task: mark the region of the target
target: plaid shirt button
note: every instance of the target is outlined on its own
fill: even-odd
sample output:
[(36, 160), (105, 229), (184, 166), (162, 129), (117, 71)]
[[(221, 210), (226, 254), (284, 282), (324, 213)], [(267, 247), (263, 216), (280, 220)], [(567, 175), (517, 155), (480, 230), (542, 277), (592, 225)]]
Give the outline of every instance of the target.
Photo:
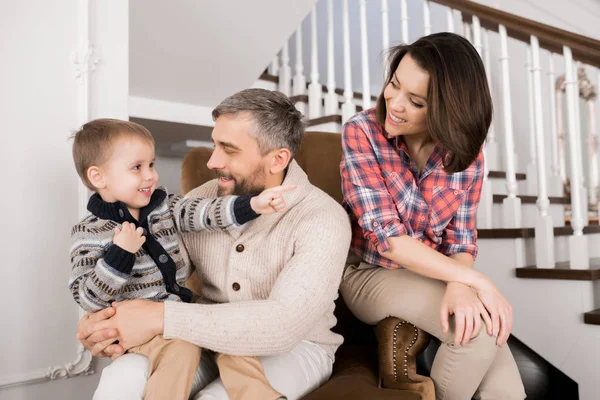
[(378, 222), (374, 221), (373, 224), (374, 228), (375, 227), (379, 226)]

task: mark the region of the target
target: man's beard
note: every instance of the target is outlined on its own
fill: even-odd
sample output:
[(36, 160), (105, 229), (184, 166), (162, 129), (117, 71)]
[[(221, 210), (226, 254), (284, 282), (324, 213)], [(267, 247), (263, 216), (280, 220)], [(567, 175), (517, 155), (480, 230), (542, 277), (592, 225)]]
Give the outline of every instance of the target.
[[(217, 196), (236, 195), (245, 195), (256, 196), (265, 190), (263, 175), (264, 177), (264, 172), (259, 166), (251, 175), (246, 178), (235, 179), (232, 176), (223, 174), (217, 171), (217, 176), (233, 179), (234, 185), (232, 192), (230, 194), (228, 189), (218, 187)], [(259, 184), (260, 181), (264, 183)]]

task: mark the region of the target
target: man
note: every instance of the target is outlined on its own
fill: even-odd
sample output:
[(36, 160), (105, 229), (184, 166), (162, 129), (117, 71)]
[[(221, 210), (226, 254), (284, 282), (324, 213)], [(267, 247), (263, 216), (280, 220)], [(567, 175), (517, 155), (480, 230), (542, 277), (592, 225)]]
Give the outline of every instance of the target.
[[(302, 116), (284, 94), (258, 89), (248, 89), (227, 98), (212, 112), (215, 123), (212, 135), (215, 149), (207, 165), (220, 177), (190, 192), (189, 197), (212, 197), (233, 194), (253, 194), (277, 185), (296, 185), (295, 189), (283, 195), (289, 210), (253, 221), (240, 231), (184, 234), (183, 240), (202, 286), (202, 304), (171, 302), (161, 303), (139, 300), (115, 303), (113, 307), (85, 317), (78, 328), (78, 337), (92, 353), (119, 358), (104, 370), (95, 399), (141, 399), (147, 370), (147, 359), (130, 353), (120, 357), (124, 350), (142, 344), (159, 333), (167, 339), (184, 340), (218, 353), (259, 357), (270, 385), (289, 399), (300, 398), (326, 381), (330, 376), (335, 352), (343, 338), (330, 330), (335, 325), (334, 306), (350, 241), (350, 227), (347, 214), (331, 197), (309, 183), (306, 175), (293, 159), (300, 146), (304, 131)], [(194, 399), (228, 399), (215, 365), (215, 356), (204, 352), (195, 380), (195, 390), (202, 389)]]

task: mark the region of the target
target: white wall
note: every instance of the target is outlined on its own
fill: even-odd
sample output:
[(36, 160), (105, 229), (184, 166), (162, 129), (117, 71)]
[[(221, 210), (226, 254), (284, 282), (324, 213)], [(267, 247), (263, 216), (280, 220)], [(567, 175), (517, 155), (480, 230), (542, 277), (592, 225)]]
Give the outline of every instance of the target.
[(159, 174), (159, 184), (166, 187), (169, 193), (176, 194), (181, 194), (181, 167), (183, 158), (157, 156), (156, 159), (155, 166)]
[[(0, 2), (0, 34), (2, 38), (0, 84), (2, 95), (0, 99), (3, 127), (0, 139), (0, 172), (4, 188), (0, 208), (5, 210), (1, 229), (3, 288), (0, 294), (2, 308), (2, 328), (0, 332), (0, 385), (42, 375), (51, 367), (63, 368), (76, 358), (75, 326), (78, 320), (78, 309), (67, 287), (71, 267), (69, 258), (70, 230), (78, 218), (78, 179), (73, 166), (69, 137), (85, 117), (110, 116), (127, 119), (127, 2), (119, 0), (90, 1), (90, 35), (100, 60), (97, 70), (90, 82), (89, 114), (84, 113), (82, 93), (74, 77), (72, 55), (79, 42), (79, 7), (86, 4), (85, 0), (66, 0), (59, 2), (27, 1)], [(0, 389), (0, 399), (89, 399), (100, 374), (91, 376), (4, 389)]]

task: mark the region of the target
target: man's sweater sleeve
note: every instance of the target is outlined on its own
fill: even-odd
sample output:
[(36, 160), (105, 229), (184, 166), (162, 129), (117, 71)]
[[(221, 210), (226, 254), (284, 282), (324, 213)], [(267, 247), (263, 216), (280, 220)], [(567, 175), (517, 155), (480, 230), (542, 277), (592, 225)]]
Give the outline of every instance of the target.
[(209, 305), (165, 302), (164, 337), (170, 339), (181, 339), (218, 352), (237, 355), (262, 356), (286, 352), (304, 338), (336, 298), (350, 242), (351, 234), (348, 216), (340, 206), (333, 210), (324, 208), (307, 217), (296, 231), (294, 254), (278, 276), (268, 299)]
[(229, 196), (214, 198), (189, 198), (176, 195), (172, 195), (169, 199), (169, 205), (176, 225), (179, 232), (185, 232), (207, 230), (218, 231), (238, 227), (260, 216), (251, 208), (250, 203), (251, 196)]
[(71, 258), (72, 269), (69, 281), (69, 287), (75, 300), (85, 311), (94, 312), (110, 306), (117, 298), (128, 281), (135, 262), (135, 254), (126, 251), (114, 244), (110, 244), (106, 250), (98, 237), (88, 230), (84, 224), (78, 224), (73, 228), (72, 235)]

